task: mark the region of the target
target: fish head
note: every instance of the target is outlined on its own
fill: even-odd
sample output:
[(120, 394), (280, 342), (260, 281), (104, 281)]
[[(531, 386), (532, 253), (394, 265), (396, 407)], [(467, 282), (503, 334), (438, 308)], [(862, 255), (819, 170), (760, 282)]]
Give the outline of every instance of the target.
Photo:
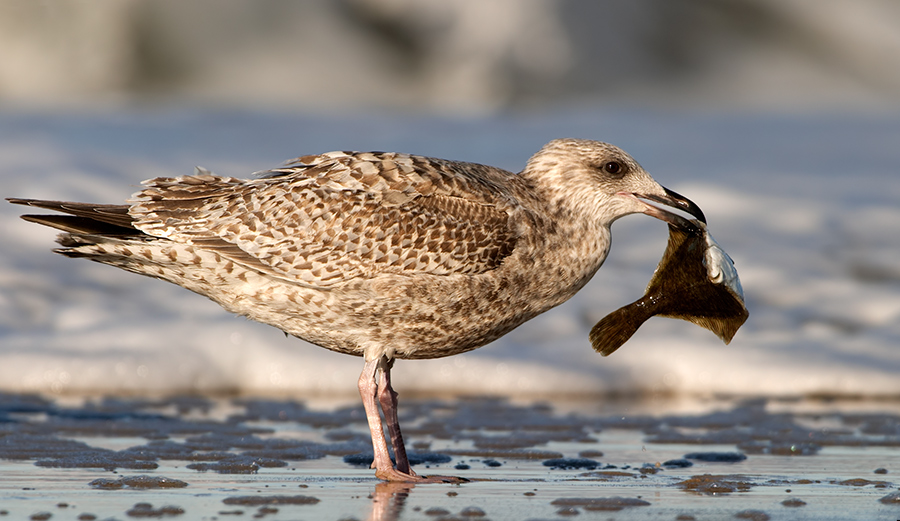
[(729, 255), (722, 249), (709, 232), (706, 230), (705, 236), (706, 248), (703, 263), (707, 270), (707, 275), (711, 282), (724, 285), (741, 303), (745, 302), (742, 288), (738, 274), (733, 261)]

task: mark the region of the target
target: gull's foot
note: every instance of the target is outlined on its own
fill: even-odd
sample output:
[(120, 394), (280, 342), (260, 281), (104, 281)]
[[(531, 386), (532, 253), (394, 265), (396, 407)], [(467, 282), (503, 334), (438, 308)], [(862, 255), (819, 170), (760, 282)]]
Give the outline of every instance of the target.
[(376, 477), (383, 480), (391, 482), (420, 483), (444, 483), (457, 484), (470, 481), (464, 478), (449, 476), (420, 476), (411, 471), (411, 473), (407, 474), (399, 471), (394, 468), (383, 470), (376, 470)]

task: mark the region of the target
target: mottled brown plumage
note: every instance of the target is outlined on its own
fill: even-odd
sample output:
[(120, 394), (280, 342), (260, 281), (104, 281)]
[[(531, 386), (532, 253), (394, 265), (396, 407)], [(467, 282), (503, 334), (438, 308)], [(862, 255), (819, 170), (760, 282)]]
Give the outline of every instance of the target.
[[(608, 254), (612, 221), (639, 211), (671, 222), (671, 214), (645, 201), (649, 200), (685, 209), (703, 219), (696, 205), (658, 185), (630, 156), (613, 145), (587, 140), (554, 140), (532, 157), (520, 174), (482, 165), (394, 153), (335, 152), (303, 157), (251, 180), (216, 176), (201, 170), (192, 176), (153, 179), (125, 205), (117, 206), (16, 199), (11, 202), (62, 211), (70, 216), (24, 216), (29, 220), (62, 229), (60, 254), (86, 258), (178, 284), (212, 299), (228, 310), (274, 326), (322, 347), (366, 358), (359, 385), (372, 433), (378, 477), (393, 480), (422, 480), (409, 469), (396, 419), (396, 396), (390, 388), (390, 368), (395, 358), (436, 358), (468, 351), (494, 340), (529, 319), (569, 299), (588, 282)], [(396, 469), (389, 460), (375, 398), (384, 410), (397, 458)]]

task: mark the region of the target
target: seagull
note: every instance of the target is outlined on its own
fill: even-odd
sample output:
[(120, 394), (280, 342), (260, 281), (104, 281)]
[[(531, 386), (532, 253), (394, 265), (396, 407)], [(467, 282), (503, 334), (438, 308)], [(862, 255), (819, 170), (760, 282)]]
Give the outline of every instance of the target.
[[(21, 216), (25, 220), (59, 229), (57, 254), (83, 258), (174, 283), (211, 299), (229, 311), (269, 325), (323, 348), (365, 358), (358, 385), (373, 443), (375, 476), (385, 481), (446, 482), (457, 478), (420, 476), (410, 468), (398, 420), (397, 395), (391, 385), (391, 369), (396, 359), (433, 359), (470, 351), (497, 339), (528, 320), (568, 300), (591, 279), (609, 253), (612, 222), (628, 214), (643, 213), (681, 227), (680, 211), (705, 223), (702, 211), (690, 200), (658, 184), (633, 158), (616, 146), (592, 140), (558, 138), (541, 148), (518, 174), (486, 165), (391, 152), (334, 152), (299, 157), (278, 168), (258, 173), (251, 180), (217, 176), (199, 167), (193, 176), (151, 178), (125, 205), (95, 204), (13, 198), (9, 202), (63, 213)], [(392, 462), (379, 410), (383, 412), (396, 463)]]

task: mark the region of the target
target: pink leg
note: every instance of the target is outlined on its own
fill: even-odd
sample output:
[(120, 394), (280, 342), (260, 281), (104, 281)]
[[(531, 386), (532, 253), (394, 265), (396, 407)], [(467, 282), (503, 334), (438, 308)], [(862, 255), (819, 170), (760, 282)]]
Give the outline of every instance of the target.
[(399, 424), (397, 409), (397, 393), (392, 389), (390, 381), (390, 371), (394, 361), (381, 358), (385, 363), (381, 364), (378, 385), (377, 396), (383, 411), (395, 456), (397, 471), (414, 476), (417, 475), (410, 468)]
[(373, 464), (376, 470), (376, 476), (389, 481), (403, 481), (403, 476), (393, 468), (393, 463), (391, 462), (376, 399), (378, 391), (376, 376), (380, 360), (366, 361), (358, 382), (359, 390), (363, 403), (373, 444), (374, 457)]
[[(410, 470), (399, 428), (399, 424), (396, 409), (396, 393), (391, 389), (389, 372), (391, 363), (385, 356), (380, 359), (366, 362), (358, 382), (358, 386), (365, 410), (373, 444), (374, 458), (372, 466), (376, 469), (376, 477), (387, 481), (433, 483), (459, 483), (466, 480), (454, 477), (438, 476), (424, 477), (418, 476)], [(400, 469), (394, 468), (389, 453), (379, 410), (379, 400), (384, 409), (398, 462), (398, 466), (403, 465)], [(378, 370), (382, 372), (380, 385), (376, 378)]]

